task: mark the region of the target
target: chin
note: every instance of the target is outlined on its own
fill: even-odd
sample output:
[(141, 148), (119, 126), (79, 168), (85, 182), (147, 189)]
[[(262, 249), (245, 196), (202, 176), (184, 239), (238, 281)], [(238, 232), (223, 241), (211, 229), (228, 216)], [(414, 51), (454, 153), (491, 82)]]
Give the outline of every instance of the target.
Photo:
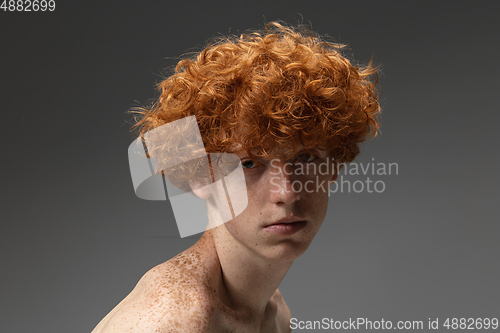
[(268, 259), (275, 261), (292, 261), (298, 258), (305, 253), (311, 243), (312, 242), (300, 242), (289, 239), (290, 240), (283, 240), (277, 244), (271, 245), (266, 249), (265, 253), (260, 253)]

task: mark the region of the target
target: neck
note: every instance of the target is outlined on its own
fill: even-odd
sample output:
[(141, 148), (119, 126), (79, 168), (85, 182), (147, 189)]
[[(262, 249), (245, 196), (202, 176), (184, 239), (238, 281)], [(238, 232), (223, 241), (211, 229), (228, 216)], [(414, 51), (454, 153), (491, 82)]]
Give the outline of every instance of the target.
[(272, 303), (272, 297), (284, 277), (294, 261), (289, 261), (279, 262), (268, 259), (252, 251), (236, 241), (229, 233), (225, 226), (222, 225), (206, 232), (204, 237), (210, 237), (213, 243), (220, 263), (222, 290), (221, 297), (223, 302), (232, 309), (245, 315), (262, 317), (270, 310)]

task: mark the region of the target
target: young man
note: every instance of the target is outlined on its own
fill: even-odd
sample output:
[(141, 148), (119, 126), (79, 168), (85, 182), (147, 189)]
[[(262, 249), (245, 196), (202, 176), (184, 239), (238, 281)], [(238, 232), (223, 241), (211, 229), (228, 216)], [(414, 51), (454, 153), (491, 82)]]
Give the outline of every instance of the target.
[[(92, 333), (159, 332), (290, 332), (290, 311), (277, 288), (295, 259), (306, 251), (326, 216), (329, 194), (329, 183), (335, 181), (337, 173), (333, 166), (352, 161), (359, 152), (358, 144), (376, 133), (378, 126), (376, 119), (380, 111), (376, 89), (376, 69), (370, 65), (360, 68), (354, 67), (341, 53), (343, 46), (326, 42), (314, 33), (272, 22), (261, 32), (226, 38), (210, 45), (195, 57), (178, 62), (175, 73), (159, 84), (160, 98), (152, 107), (141, 111), (143, 118), (135, 125), (141, 128), (141, 134), (194, 115), (207, 153), (230, 153), (236, 155), (243, 170), (246, 193), (246, 208), (229, 219), (212, 225), (194, 246), (146, 273), (131, 293), (98, 324)], [(168, 179), (206, 201), (210, 224), (218, 210), (214, 192), (200, 176), (198, 162), (177, 167), (160, 169)], [(164, 145), (171, 149), (177, 145), (166, 136)], [(213, 182), (215, 161), (211, 160), (209, 169)]]

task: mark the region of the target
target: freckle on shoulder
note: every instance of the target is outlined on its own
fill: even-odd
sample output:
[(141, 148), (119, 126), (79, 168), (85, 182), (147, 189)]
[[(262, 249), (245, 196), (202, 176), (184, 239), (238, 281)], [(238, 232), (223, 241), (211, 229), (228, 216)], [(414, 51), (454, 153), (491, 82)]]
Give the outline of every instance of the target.
[(209, 324), (212, 311), (211, 304), (201, 282), (196, 277), (196, 269), (191, 267), (188, 260), (194, 260), (188, 256), (180, 255), (151, 269), (141, 278), (136, 287), (135, 297), (130, 302), (137, 306), (129, 309), (143, 313), (148, 319), (148, 329), (154, 328), (162, 332), (206, 332)]
[(202, 252), (197, 250), (189, 249), (175, 257), (154, 267), (144, 274), (130, 294), (116, 307), (108, 315), (95, 333), (115, 333), (136, 332), (128, 330), (131, 326), (141, 330), (155, 330), (159, 332), (208, 332), (213, 316), (213, 302), (211, 302), (211, 294), (208, 290), (206, 281), (211, 278), (206, 266), (207, 261), (205, 256), (208, 251)]

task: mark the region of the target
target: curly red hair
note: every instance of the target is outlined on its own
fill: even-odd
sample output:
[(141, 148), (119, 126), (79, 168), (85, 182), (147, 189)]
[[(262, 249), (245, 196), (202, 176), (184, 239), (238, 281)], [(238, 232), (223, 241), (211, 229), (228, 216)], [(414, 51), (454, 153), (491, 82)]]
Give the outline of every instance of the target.
[(269, 157), (274, 148), (279, 146), (292, 147), (294, 152), (300, 146), (330, 151), (338, 163), (351, 162), (359, 152), (358, 144), (367, 138), (376, 135), (379, 126), (377, 120), (380, 110), (376, 87), (378, 69), (370, 64), (357, 68), (342, 54), (345, 45), (327, 42), (315, 33), (300, 27), (289, 27), (276, 22), (270, 22), (263, 31), (221, 38), (193, 57), (179, 61), (175, 69), (175, 73), (158, 84), (160, 97), (151, 107), (134, 110), (143, 116), (133, 127), (141, 129), (139, 135), (164, 124), (190, 116), (195, 115), (207, 152), (229, 152), (237, 147), (251, 156)]

